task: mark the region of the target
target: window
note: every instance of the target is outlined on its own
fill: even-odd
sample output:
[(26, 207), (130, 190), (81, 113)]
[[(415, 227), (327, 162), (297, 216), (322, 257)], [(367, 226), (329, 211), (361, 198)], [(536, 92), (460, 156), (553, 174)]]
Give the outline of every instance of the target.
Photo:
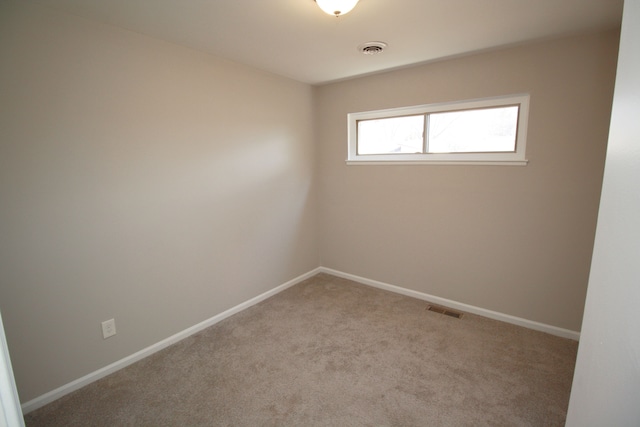
[(348, 164), (388, 164), (405, 163), (422, 164), (429, 163), (452, 164), (494, 164), (525, 165), (527, 161), (525, 156), (529, 95), (516, 95), (504, 97), (426, 105), (348, 114)]

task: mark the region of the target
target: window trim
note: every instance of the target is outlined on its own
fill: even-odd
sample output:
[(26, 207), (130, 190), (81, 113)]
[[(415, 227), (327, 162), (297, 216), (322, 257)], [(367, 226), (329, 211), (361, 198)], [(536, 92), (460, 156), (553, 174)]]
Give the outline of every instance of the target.
[[(348, 156), (346, 161), (347, 165), (440, 164), (445, 165), (525, 165), (529, 162), (526, 158), (526, 140), (529, 111), (529, 94), (518, 94), (505, 96), (468, 100), (430, 104), (353, 113), (348, 113)], [(518, 105), (519, 109), (516, 137), (516, 150), (512, 152), (447, 153), (360, 154), (357, 153), (357, 121), (375, 119), (399, 117), (413, 115), (509, 106)]]

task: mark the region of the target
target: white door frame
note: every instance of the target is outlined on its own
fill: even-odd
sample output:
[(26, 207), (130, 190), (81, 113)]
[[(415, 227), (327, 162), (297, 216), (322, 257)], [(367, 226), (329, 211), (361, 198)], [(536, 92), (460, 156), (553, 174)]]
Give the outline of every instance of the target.
[(0, 316), (0, 427), (24, 427), (24, 421), (13, 373), (2, 321), (1, 313)]

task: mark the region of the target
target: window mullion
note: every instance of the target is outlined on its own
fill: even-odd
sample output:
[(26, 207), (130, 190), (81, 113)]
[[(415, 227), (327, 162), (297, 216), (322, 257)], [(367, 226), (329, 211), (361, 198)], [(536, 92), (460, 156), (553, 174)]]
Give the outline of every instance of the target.
[(430, 114), (425, 114), (424, 126), (423, 135), (423, 153), (428, 153), (428, 139), (430, 120)]

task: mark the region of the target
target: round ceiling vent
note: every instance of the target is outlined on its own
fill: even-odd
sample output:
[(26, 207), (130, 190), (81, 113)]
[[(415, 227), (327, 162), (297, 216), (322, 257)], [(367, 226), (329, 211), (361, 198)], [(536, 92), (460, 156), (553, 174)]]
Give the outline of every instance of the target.
[(387, 44), (383, 42), (379, 42), (370, 42), (364, 43), (358, 46), (358, 51), (366, 55), (374, 55), (382, 53), (387, 46)]

